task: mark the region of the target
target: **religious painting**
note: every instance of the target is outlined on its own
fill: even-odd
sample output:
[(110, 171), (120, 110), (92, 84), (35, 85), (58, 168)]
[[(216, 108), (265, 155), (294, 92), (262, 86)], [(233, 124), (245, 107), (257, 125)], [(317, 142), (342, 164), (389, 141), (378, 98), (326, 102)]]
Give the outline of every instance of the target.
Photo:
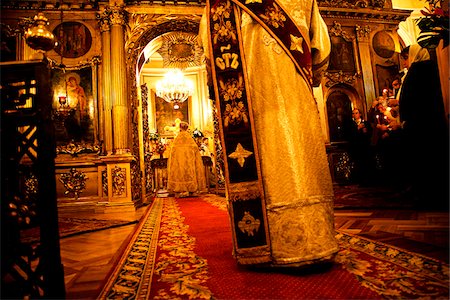
[(169, 103), (162, 98), (157, 96), (154, 91), (152, 91), (155, 101), (155, 111), (156, 129), (158, 133), (162, 136), (173, 136), (175, 127), (179, 121), (184, 121), (189, 123), (189, 104), (191, 99), (190, 97), (185, 101), (181, 103), (179, 109), (174, 109), (173, 103)]
[(90, 50), (92, 43), (92, 37), (90, 32), (88, 28), (83, 24), (79, 22), (63, 22), (57, 26), (53, 31), (53, 33), (57, 39), (58, 42), (54, 50), (63, 57), (68, 58), (76, 58), (80, 57), (84, 55)]
[(395, 43), (393, 39), (390, 34), (384, 31), (380, 31), (375, 34), (372, 40), (373, 48), (376, 54), (381, 57), (384, 58), (390, 58), (394, 55), (395, 51)]
[(353, 42), (345, 40), (342, 36), (331, 36), (331, 49), (329, 65), (328, 70), (331, 71), (340, 71), (352, 73), (356, 72), (354, 55), (353, 46)]
[(94, 104), (92, 74), (92, 67), (89, 66), (75, 70), (68, 70), (64, 71), (60, 69), (53, 69), (52, 75), (53, 97), (53, 109), (55, 124), (57, 145), (64, 145), (70, 142), (81, 143), (94, 143)]
[(398, 66), (388, 66), (376, 65), (376, 77), (378, 81), (378, 96), (381, 96), (383, 92), (382, 93), (383, 89), (392, 89), (392, 83), (394, 79), (400, 77), (399, 72)]
[(349, 124), (352, 119), (351, 112), (352, 114), (351, 101), (349, 97), (345, 92), (339, 91), (333, 91), (328, 97), (326, 102), (327, 106), (328, 125), (329, 129), (330, 139), (331, 142), (337, 142), (344, 141), (348, 140), (348, 134)]

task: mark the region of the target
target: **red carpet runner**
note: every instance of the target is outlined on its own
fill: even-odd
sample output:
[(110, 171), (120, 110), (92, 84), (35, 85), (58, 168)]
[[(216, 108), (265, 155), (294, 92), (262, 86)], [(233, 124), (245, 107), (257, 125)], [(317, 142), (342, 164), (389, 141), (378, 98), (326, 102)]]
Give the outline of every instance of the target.
[(177, 200), (185, 220), (189, 227), (188, 234), (196, 238), (196, 244), (195, 253), (208, 261), (209, 276), (208, 285), (215, 298), (220, 299), (372, 299), (381, 298), (378, 294), (362, 286), (355, 276), (336, 264), (329, 268), (307, 271), (282, 269), (275, 270), (267, 269), (263, 270), (253, 269), (238, 266), (232, 256), (232, 246), (228, 215), (226, 211), (222, 211), (200, 199), (189, 199), (185, 198)]
[(432, 259), (351, 235), (338, 232), (337, 237), (341, 248), (335, 264), (327, 268), (318, 268), (307, 270), (277, 269), (252, 269), (238, 266), (232, 256), (231, 231), (223, 197), (207, 196), (202, 199), (196, 198), (175, 199), (171, 198), (156, 198), (151, 210), (139, 227), (122, 259), (99, 297), (101, 299), (381, 299), (385, 298), (398, 299), (415, 299), (419, 298), (440, 299), (449, 299), (449, 266)]

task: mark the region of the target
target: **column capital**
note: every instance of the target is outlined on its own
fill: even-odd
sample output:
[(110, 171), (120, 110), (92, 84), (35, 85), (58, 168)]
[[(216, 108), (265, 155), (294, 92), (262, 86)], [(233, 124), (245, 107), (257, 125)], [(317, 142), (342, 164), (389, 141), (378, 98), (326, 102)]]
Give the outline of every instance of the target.
[(124, 25), (126, 20), (126, 12), (122, 6), (112, 6), (114, 7), (110, 7), (110, 23), (112, 26), (117, 25)]
[(364, 26), (359, 26), (361, 25), (356, 24), (355, 28), (357, 35), (357, 40), (361, 42), (368, 41), (369, 37), (369, 35), (371, 31), (370, 27), (368, 25)]
[(104, 17), (102, 16), (99, 20), (100, 31), (103, 33), (103, 32), (107, 32), (110, 31), (110, 24), (109, 19), (108, 17)]

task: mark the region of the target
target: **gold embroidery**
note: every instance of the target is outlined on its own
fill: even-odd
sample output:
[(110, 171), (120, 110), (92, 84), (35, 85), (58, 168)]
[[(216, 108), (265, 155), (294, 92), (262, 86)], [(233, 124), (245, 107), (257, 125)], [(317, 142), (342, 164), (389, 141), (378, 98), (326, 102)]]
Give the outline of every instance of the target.
[(250, 215), (250, 213), (246, 211), (241, 221), (238, 222), (238, 226), (241, 231), (248, 234), (248, 236), (253, 236), (254, 232), (258, 232), (259, 231), (260, 223), (261, 223), (259, 219), (255, 219), (254, 217)]
[(252, 154), (254, 153), (250, 151), (244, 149), (240, 143), (238, 143), (235, 151), (229, 155), (230, 158), (237, 159), (238, 163), (242, 168), (245, 162), (245, 158), (246, 158)]
[(291, 34), (290, 35), (291, 39), (291, 43), (290, 50), (294, 51), (298, 51), (303, 54), (304, 53), (302, 45), (303, 41), (303, 37), (297, 37)]
[(223, 80), (219, 80), (219, 89), (224, 101), (231, 101), (231, 104), (226, 104), (225, 109), (223, 113), (224, 123), (224, 127), (228, 127), (229, 124), (236, 125), (242, 122), (247, 123), (249, 122), (248, 116), (247, 109), (242, 101), (237, 102), (236, 100), (243, 98), (244, 86), (243, 76), (240, 73), (238, 79), (233, 78), (228, 80), (225, 83)]
[(235, 41), (237, 38), (237, 34), (235, 29), (230, 21), (226, 21), (225, 19), (229, 19), (232, 8), (230, 1), (227, 1), (225, 5), (221, 5), (216, 8), (211, 9), (212, 20), (215, 22), (212, 31), (213, 43), (217, 45), (217, 41), (224, 41), (231, 40)]
[(286, 20), (286, 18), (279, 6), (275, 3), (274, 2), (273, 7), (266, 8), (265, 14), (261, 15), (260, 16), (260, 17), (264, 22), (270, 26), (271, 26), (275, 27), (273, 28), (284, 27), (284, 23)]
[(221, 70), (225, 70), (227, 68), (237, 69), (237, 68), (239, 65), (238, 57), (239, 58), (238, 54), (234, 53), (224, 53), (223, 52), (222, 57), (218, 57), (215, 59), (217, 67), (221, 69)]
[(261, 197), (261, 193), (257, 181), (251, 181), (253, 182), (249, 182), (231, 183), (229, 185), (228, 198), (230, 202), (239, 201), (245, 201), (251, 199), (255, 199)]
[(224, 101), (234, 101), (234, 100), (242, 98), (244, 87), (243, 77), (240, 74), (239, 79), (237, 79), (233, 78), (226, 81), (225, 83), (223, 80), (219, 80), (220, 92), (223, 96)]
[(262, 3), (262, 0), (246, 0), (245, 3), (246, 4), (258, 3)]

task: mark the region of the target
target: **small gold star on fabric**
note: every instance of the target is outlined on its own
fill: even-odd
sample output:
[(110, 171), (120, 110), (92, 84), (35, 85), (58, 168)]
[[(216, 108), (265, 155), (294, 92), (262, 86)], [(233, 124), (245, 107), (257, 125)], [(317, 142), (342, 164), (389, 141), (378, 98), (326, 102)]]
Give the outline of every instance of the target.
[(239, 142), (234, 152), (229, 155), (230, 158), (237, 159), (237, 161), (242, 168), (244, 164), (245, 163), (245, 159), (249, 156), (253, 154), (253, 152), (246, 150), (243, 147)]
[(303, 49), (302, 45), (303, 41), (303, 37), (297, 37), (291, 34), (290, 36), (291, 38), (291, 43), (290, 50), (297, 51), (298, 51), (303, 54)]

